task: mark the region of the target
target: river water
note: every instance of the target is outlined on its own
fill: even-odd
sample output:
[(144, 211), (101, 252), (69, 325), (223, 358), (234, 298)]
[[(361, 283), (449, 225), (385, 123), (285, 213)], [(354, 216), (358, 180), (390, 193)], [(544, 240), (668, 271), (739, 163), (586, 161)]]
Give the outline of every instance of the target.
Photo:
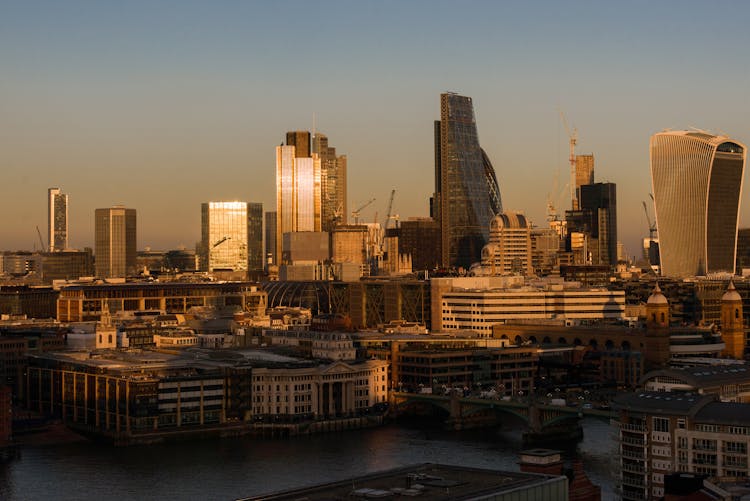
[[(429, 431), (405, 425), (389, 425), (380, 428), (286, 439), (259, 439), (249, 438), (186, 442), (158, 445), (117, 448), (85, 441), (53, 446), (22, 446), (19, 458), (0, 464), (0, 500), (99, 500), (104, 499), (131, 500), (225, 500), (325, 482), (416, 463), (429, 462), (518, 471), (518, 454), (521, 449), (520, 430), (445, 432), (435, 428)], [(613, 428), (609, 424), (593, 419), (584, 419), (584, 440), (566, 454), (580, 457), (591, 480), (602, 487), (602, 499), (614, 499), (616, 445)]]

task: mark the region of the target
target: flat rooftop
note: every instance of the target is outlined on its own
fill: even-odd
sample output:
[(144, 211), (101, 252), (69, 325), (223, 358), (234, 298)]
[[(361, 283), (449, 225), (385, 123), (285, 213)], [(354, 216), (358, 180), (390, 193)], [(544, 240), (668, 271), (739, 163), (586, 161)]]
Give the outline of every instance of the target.
[(302, 500), (311, 501), (316, 500), (320, 501), (392, 498), (404, 496), (418, 498), (431, 501), (464, 500), (481, 498), (485, 496), (519, 490), (532, 489), (547, 483), (564, 482), (561, 491), (567, 494), (567, 482), (565, 477), (491, 470), (439, 464), (425, 463), (385, 471), (325, 484), (244, 498), (244, 501)]

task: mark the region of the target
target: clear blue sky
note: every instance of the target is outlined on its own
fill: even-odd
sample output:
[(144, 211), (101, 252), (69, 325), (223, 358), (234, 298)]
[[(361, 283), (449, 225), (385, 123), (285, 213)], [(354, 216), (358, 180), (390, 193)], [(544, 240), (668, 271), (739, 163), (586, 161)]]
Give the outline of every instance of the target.
[[(57, 185), (70, 195), (71, 245), (78, 247), (93, 245), (93, 209), (121, 203), (138, 210), (138, 246), (155, 248), (192, 247), (200, 237), (200, 202), (233, 199), (262, 202), (266, 211), (275, 208), (274, 151), (287, 130), (311, 128), (313, 113), (318, 127), (349, 160), (349, 207), (377, 197), (363, 217), (384, 216), (391, 188), (397, 190), (394, 208), (401, 217), (426, 215), (434, 182), (432, 121), (439, 117), (439, 94), (449, 89), (473, 97), (481, 143), (494, 163), (506, 209), (524, 210), (538, 225), (544, 225), (547, 194), (567, 208), (567, 138), (557, 112), (561, 107), (579, 132), (579, 153), (595, 153), (597, 180), (618, 183), (619, 236), (632, 256), (647, 230), (641, 204), (651, 190), (648, 161), (648, 136), (662, 129), (695, 127), (724, 132), (742, 142), (750, 142), (750, 31), (748, 27), (750, 4), (743, 2), (475, 2), (397, 1), (370, 2), (120, 1), (0, 1), (0, 209), (5, 216), (0, 233), (0, 249), (32, 249), (37, 240), (35, 226), (46, 229), (46, 188)], [(740, 224), (750, 225), (750, 207), (744, 203)]]

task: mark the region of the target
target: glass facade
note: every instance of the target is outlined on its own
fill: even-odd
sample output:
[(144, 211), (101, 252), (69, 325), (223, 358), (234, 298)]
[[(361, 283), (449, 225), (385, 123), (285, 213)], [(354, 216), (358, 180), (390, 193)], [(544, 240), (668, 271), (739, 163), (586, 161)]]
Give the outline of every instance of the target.
[(747, 149), (733, 140), (697, 131), (670, 131), (656, 134), (651, 138), (650, 149), (651, 171), (663, 276), (686, 277), (719, 272), (734, 273), (740, 197)]
[(450, 93), (441, 94), (441, 120), (435, 124), (436, 186), (433, 209), (441, 226), (441, 262), (443, 267), (468, 267), (481, 260), (481, 252), (488, 239), (489, 223), (493, 216), (502, 210), (500, 192), (494, 169), (479, 144), (472, 102), (471, 98)]
[(213, 202), (203, 203), (201, 209), (202, 214), (201, 269), (208, 272), (217, 271), (238, 271), (259, 270), (263, 269), (262, 232), (262, 223), (263, 213), (261, 203), (231, 202)]
[(329, 147), (327, 135), (315, 133), (313, 137), (313, 152), (320, 160), (321, 194), (321, 227), (322, 231), (330, 232), (335, 225), (345, 225), (347, 221), (347, 205), (346, 201), (347, 195), (346, 177), (347, 171), (347, 157), (343, 155), (337, 156), (335, 148)]
[(95, 210), (95, 270), (97, 278), (121, 278), (136, 273), (137, 248), (136, 243), (136, 210), (118, 206), (110, 208), (100, 209)]
[(67, 222), (68, 216), (68, 195), (62, 193), (59, 188), (50, 188), (48, 191), (48, 247), (50, 252), (59, 251), (64, 250), (68, 248), (68, 226)]

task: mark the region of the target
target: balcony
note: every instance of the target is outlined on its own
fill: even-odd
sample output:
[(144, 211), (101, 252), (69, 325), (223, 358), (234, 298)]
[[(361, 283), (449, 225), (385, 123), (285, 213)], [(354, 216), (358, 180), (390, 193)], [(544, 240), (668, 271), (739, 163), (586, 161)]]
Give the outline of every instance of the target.
[(636, 463), (627, 463), (623, 462), (622, 465), (622, 471), (625, 472), (632, 473), (641, 474), (645, 473), (645, 467)]
[(621, 443), (629, 445), (640, 446), (642, 447), (646, 445), (646, 440), (643, 438), (626, 435), (621, 438)]
[(643, 451), (639, 451), (623, 450), (621, 454), (623, 458), (642, 460), (645, 460), (645, 454)]
[(620, 426), (621, 431), (628, 432), (642, 433), (645, 434), (649, 431), (647, 429), (644, 425), (625, 423), (621, 423)]

